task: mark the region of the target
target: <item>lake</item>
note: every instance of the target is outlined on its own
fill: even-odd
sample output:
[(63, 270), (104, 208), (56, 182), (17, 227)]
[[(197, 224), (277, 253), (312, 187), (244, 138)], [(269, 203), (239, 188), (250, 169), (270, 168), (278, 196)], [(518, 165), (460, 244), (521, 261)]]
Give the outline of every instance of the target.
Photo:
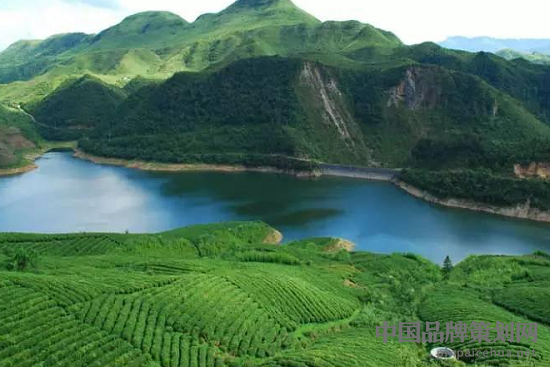
[(471, 254), (522, 254), (540, 250), (550, 251), (550, 225), (510, 219), (484, 214), (436, 206), (415, 198), (388, 183), (379, 183), (358, 179), (327, 177), (316, 179), (302, 179), (285, 175), (249, 172), (243, 173), (199, 172), (163, 173), (141, 171), (118, 167), (99, 165), (73, 158), (71, 153), (47, 153), (37, 161), (38, 169), (29, 173), (0, 179), (0, 231), (57, 233), (62, 232), (157, 232), (194, 224), (239, 220), (262, 220), (282, 231), (286, 241), (308, 237), (329, 236), (342, 237), (355, 242), (360, 250), (385, 253), (400, 252), (414, 252), (440, 263), (447, 254), (456, 262)]

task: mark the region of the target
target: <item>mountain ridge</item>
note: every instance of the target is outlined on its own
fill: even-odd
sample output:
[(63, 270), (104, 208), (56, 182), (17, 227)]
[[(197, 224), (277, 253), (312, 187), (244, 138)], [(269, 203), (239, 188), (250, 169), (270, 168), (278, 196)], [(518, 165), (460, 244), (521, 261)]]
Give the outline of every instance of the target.
[(512, 49), (517, 51), (530, 53), (533, 52), (539, 52), (544, 53), (543, 50), (547, 50), (550, 54), (550, 39), (540, 38), (508, 38), (478, 37), (470, 37), (454, 36), (448, 38), (441, 42), (439, 42), (440, 45), (449, 48), (453, 48), (473, 52), (477, 52), (482, 51), (495, 53), (504, 49)]
[[(322, 22), (299, 8), (289, 0), (252, 1), (244, 0), (235, 3), (217, 13), (204, 15), (189, 23), (171, 12), (142, 12), (127, 17), (121, 22), (95, 35), (76, 33), (54, 36), (42, 41), (22, 42), (16, 43), (0, 54), (0, 85), (18, 81), (26, 82), (43, 76), (47, 79), (58, 78), (69, 73), (75, 75), (93, 74), (112, 84), (123, 85), (136, 76), (164, 79), (178, 71), (200, 71), (216, 65), (221, 67), (241, 58), (277, 55), (283, 56), (303, 52), (322, 52), (328, 55), (348, 48), (347, 42), (359, 45), (368, 45), (370, 39), (377, 47), (394, 47), (402, 44), (394, 34), (360, 23), (360, 27), (348, 27), (349, 22)], [(131, 60), (125, 64), (138, 64), (149, 63), (151, 58), (157, 58), (156, 64), (149, 68), (138, 67), (128, 73), (117, 72), (123, 62), (124, 55), (130, 50), (145, 49), (151, 56), (128, 56)], [(329, 49), (322, 42), (329, 28), (335, 34)], [(46, 53), (40, 51), (49, 43), (52, 50)], [(50, 86), (45, 81), (40, 86), (41, 91)], [(29, 95), (27, 90), (21, 95)]]

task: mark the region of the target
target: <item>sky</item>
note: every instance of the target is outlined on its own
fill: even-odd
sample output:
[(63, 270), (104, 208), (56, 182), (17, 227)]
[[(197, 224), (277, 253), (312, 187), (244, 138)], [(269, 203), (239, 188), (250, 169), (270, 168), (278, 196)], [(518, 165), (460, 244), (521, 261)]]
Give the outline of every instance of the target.
[[(469, 37), (482, 36), (505, 38), (550, 38), (550, 25), (547, 18), (550, 13), (550, 1), (544, 0), (382, 0), (294, 0), (295, 4), (322, 20), (358, 20), (393, 32), (407, 44), (412, 44), (427, 41), (441, 41), (450, 36), (460, 35)], [(167, 10), (178, 14), (188, 21), (192, 21), (202, 14), (208, 12), (218, 12), (231, 4), (233, 0), (30, 0), (0, 0), (0, 51), (20, 39), (42, 39), (54, 34), (74, 32), (96, 33), (119, 22), (125, 17), (137, 12), (149, 10)]]

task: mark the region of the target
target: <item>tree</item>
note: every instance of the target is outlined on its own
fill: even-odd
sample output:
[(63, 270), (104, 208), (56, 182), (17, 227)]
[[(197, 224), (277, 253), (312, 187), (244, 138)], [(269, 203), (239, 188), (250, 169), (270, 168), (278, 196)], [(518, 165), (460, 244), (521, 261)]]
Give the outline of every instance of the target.
[(453, 265), (452, 261), (449, 256), (446, 256), (443, 263), (442, 273), (445, 280), (449, 279), (450, 274), (453, 269)]
[(7, 254), (8, 256), (8, 260), (6, 264), (6, 269), (12, 271), (25, 271), (37, 267), (38, 259), (38, 254), (31, 250), (20, 248)]

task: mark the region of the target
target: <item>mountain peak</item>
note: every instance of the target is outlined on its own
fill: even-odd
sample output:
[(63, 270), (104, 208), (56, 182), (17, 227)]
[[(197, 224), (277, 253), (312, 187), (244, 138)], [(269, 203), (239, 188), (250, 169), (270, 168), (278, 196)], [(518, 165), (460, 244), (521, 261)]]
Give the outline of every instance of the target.
[(290, 0), (238, 0), (227, 8), (214, 16), (218, 22), (226, 23), (227, 21), (231, 22), (242, 23), (243, 19), (250, 24), (254, 23), (254, 26), (265, 25), (280, 25), (284, 24), (288, 25), (304, 23), (321, 23), (315, 17), (309, 14), (298, 7)]
[(298, 10), (298, 7), (290, 0), (238, 0), (230, 6), (224, 11), (231, 12), (247, 10), (251, 10), (256, 11), (276, 9), (285, 10)]
[(145, 11), (147, 12), (142, 12), (131, 15), (125, 18), (120, 24), (143, 23), (156, 23), (154, 22), (162, 23), (166, 23), (187, 24), (187, 21), (186, 21), (178, 15), (168, 11)]
[(293, 3), (289, 0), (238, 0), (231, 6), (234, 7), (245, 7), (254, 8), (267, 7), (275, 5), (281, 3), (288, 3), (292, 4)]
[(168, 44), (184, 32), (189, 23), (179, 16), (173, 13), (165, 11), (148, 11), (131, 15), (126, 18), (120, 23), (101, 32), (94, 39), (94, 47), (113, 48), (122, 47), (126, 48), (133, 47), (155, 46), (162, 47)]

